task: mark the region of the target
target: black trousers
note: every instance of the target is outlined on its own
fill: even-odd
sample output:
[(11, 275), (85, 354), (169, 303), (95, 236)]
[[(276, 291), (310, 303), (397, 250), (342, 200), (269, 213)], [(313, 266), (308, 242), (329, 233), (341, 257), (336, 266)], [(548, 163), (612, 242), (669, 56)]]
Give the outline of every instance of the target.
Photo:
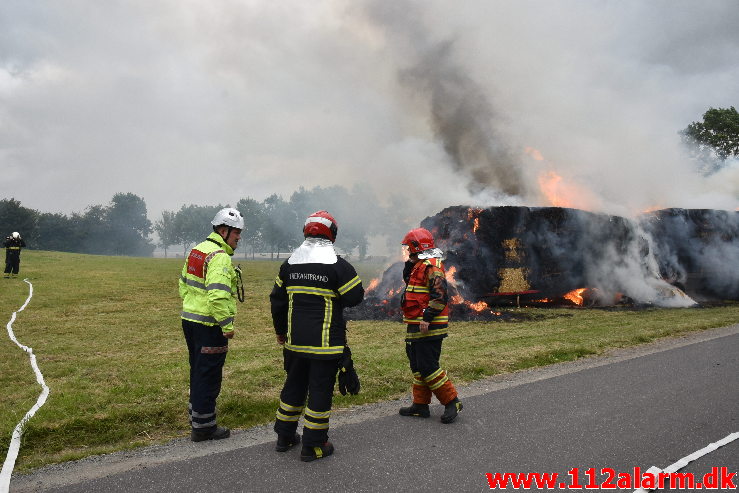
[(19, 255), (6, 255), (6, 260), (4, 273), (9, 275), (12, 271), (12, 274), (16, 275), (19, 273), (20, 257)]
[(307, 358), (288, 350), (284, 350), (284, 365), (287, 373), (286, 380), (280, 395), (280, 403), (276, 416), (274, 431), (280, 435), (292, 436), (296, 431), (301, 414), (304, 414), (303, 436), (303, 444), (310, 447), (319, 446), (327, 441), (333, 393), (340, 359), (315, 359)]
[(182, 326), (189, 353), (190, 383), (189, 411), (193, 430), (207, 431), (216, 427), (216, 400), (220, 392), (222, 383), (222, 371), (225, 363), (228, 347), (228, 340), (223, 334), (220, 326), (209, 326), (186, 320), (182, 320)]
[(406, 342), (406, 352), (410, 365), (411, 370), (414, 374), (419, 373), (424, 378), (430, 375), (440, 368), (440, 358), (443, 338), (429, 341), (424, 340), (420, 340), (412, 342)]

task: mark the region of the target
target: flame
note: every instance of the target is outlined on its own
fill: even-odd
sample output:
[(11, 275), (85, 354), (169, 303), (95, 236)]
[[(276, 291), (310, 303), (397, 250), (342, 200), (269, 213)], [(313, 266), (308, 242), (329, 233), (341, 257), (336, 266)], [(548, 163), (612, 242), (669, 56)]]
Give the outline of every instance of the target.
[(576, 208), (586, 210), (592, 210), (597, 203), (597, 199), (588, 191), (571, 182), (565, 181), (562, 176), (553, 171), (547, 171), (540, 173), (538, 180), (542, 192), (552, 206), (560, 207)]
[(572, 203), (565, 197), (566, 193), (562, 181), (562, 177), (557, 174), (553, 171), (549, 171), (541, 174), (539, 177), (539, 184), (542, 191), (553, 206), (560, 207), (572, 207)]
[[(479, 313), (489, 309), (489, 305), (485, 302), (481, 301), (474, 303), (464, 299), (462, 295), (456, 294), (451, 297), (451, 304), (460, 305), (464, 305), (473, 310)], [(500, 314), (495, 312), (493, 313), (491, 309), (491, 313)]]
[(473, 233), (477, 231), (479, 227), (479, 215), (482, 211), (482, 209), (478, 208), (469, 208), (467, 212), (468, 221), (469, 220), (473, 220)]
[(643, 210), (642, 213), (646, 214), (664, 209), (664, 207), (660, 206), (651, 206), (653, 207), (649, 207)]
[(537, 161), (542, 161), (544, 160), (543, 156), (540, 151), (532, 147), (526, 147), (524, 150), (525, 154), (527, 154)]
[(571, 180), (566, 180), (552, 169), (553, 163), (545, 159), (540, 151), (532, 147), (525, 147), (524, 152), (535, 160), (543, 163), (550, 171), (540, 171), (538, 179), (541, 192), (548, 201), (550, 205), (557, 207), (564, 207), (590, 210), (597, 208), (599, 201), (592, 193), (578, 185)]
[(485, 301), (481, 301), (476, 303), (466, 302), (467, 306), (468, 306), (472, 309), (478, 312), (480, 312), (488, 308), (488, 304)]
[(585, 292), (586, 288), (580, 288), (572, 291), (564, 295), (564, 297), (579, 306), (582, 306), (584, 302), (582, 295)]
[(446, 270), (445, 277), (448, 283), (452, 284), (456, 284), (456, 280), (455, 280), (454, 276), (456, 272), (456, 266), (451, 266), (447, 272)]
[(379, 284), (379, 278), (375, 278), (371, 280), (367, 288), (367, 291), (373, 291)]

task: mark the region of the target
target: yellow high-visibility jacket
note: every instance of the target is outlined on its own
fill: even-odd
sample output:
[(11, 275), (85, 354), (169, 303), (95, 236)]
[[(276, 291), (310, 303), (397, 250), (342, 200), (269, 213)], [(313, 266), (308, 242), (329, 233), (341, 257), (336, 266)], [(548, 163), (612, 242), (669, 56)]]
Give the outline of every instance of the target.
[(183, 267), (179, 283), (179, 294), (183, 301), (181, 317), (186, 320), (212, 326), (219, 325), (224, 333), (232, 331), (234, 327), (233, 323), (236, 312), (237, 275), (231, 261), (233, 250), (223, 239), (220, 235), (214, 232), (209, 235), (207, 239), (191, 250)]

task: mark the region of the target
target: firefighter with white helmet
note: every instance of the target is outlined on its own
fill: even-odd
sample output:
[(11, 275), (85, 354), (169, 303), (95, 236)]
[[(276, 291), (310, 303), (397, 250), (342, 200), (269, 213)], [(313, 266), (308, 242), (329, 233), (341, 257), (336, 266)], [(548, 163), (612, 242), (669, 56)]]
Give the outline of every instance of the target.
[(229, 207), (219, 210), (211, 222), (213, 231), (206, 239), (191, 250), (182, 269), (179, 285), (179, 294), (183, 301), (181, 316), (183, 330), (189, 353), (190, 375), (190, 394), (189, 411), (191, 423), (191, 440), (198, 441), (228, 438), (231, 432), (228, 428), (217, 425), (216, 400), (220, 392), (222, 380), (222, 372), (228, 349), (228, 340), (234, 337), (234, 317), (236, 313), (236, 300), (240, 285), (240, 271), (233, 267), (231, 259), (244, 227), (244, 219), (238, 210)]
[(6, 250), (5, 268), (4, 273), (4, 278), (17, 277), (19, 272), (21, 248), (25, 247), (26, 245), (20, 234), (17, 232), (13, 232), (10, 236), (6, 237), (3, 245)]
[(327, 457), (333, 453), (334, 447), (328, 440), (328, 432), (334, 386), (339, 368), (345, 358), (346, 336), (346, 323), (343, 317), (343, 308), (358, 305), (364, 298), (364, 289), (354, 267), (336, 254), (333, 244), (339, 228), (334, 218), (327, 211), (318, 211), (307, 217), (303, 230), (305, 240), (281, 266), (270, 296), (272, 316), (278, 343), (284, 346), (284, 367), (287, 375), (280, 397), (274, 428), (278, 436), (276, 447), (277, 452), (285, 452), (300, 442), (300, 436), (296, 432), (299, 418), (304, 415), (303, 444), (300, 457), (302, 461), (311, 461)]
[(400, 415), (426, 418), (430, 417), (429, 405), (433, 393), (445, 408), (440, 420), (447, 424), (454, 421), (462, 407), (455, 388), (445, 371), (439, 367), (443, 339), (447, 336), (449, 311), (447, 283), (443, 263), (443, 252), (435, 246), (433, 235), (426, 228), (417, 228), (408, 232), (401, 243), (408, 247), (409, 259), (406, 263), (403, 273), (406, 288), (401, 302), (406, 328), (406, 352), (413, 375), (412, 395), (413, 399), (412, 406), (400, 408)]

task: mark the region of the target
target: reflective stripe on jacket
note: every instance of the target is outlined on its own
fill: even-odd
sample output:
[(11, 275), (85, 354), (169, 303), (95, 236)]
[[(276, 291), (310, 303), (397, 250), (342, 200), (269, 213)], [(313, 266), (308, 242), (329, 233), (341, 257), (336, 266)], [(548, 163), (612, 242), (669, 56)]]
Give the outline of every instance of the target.
[(191, 250), (183, 267), (179, 283), (179, 292), (183, 302), (181, 318), (210, 326), (219, 325), (223, 332), (229, 332), (233, 330), (233, 323), (236, 312), (236, 296), (237, 276), (231, 261), (233, 250), (223, 239), (220, 235), (214, 232), (209, 235), (206, 241), (199, 244)]
[[(404, 323), (408, 324), (407, 340), (413, 340), (432, 337), (437, 338), (446, 336), (449, 316), (449, 310), (447, 298), (445, 275), (441, 259), (433, 258), (419, 261), (414, 265), (408, 279), (402, 302), (402, 307), (404, 315)], [(421, 333), (418, 326), (425, 318), (430, 324), (429, 332), (425, 334)], [(424, 313), (427, 309), (431, 309), (428, 313)]]
[(282, 264), (270, 297), (272, 317), (276, 334), (286, 336), (285, 349), (309, 358), (322, 359), (338, 358), (343, 354), (346, 341), (346, 324), (343, 314), (343, 308), (358, 305), (364, 298), (364, 289), (354, 268), (343, 258), (337, 256), (337, 262), (333, 264), (310, 263), (300, 264), (290, 264), (286, 261)]

